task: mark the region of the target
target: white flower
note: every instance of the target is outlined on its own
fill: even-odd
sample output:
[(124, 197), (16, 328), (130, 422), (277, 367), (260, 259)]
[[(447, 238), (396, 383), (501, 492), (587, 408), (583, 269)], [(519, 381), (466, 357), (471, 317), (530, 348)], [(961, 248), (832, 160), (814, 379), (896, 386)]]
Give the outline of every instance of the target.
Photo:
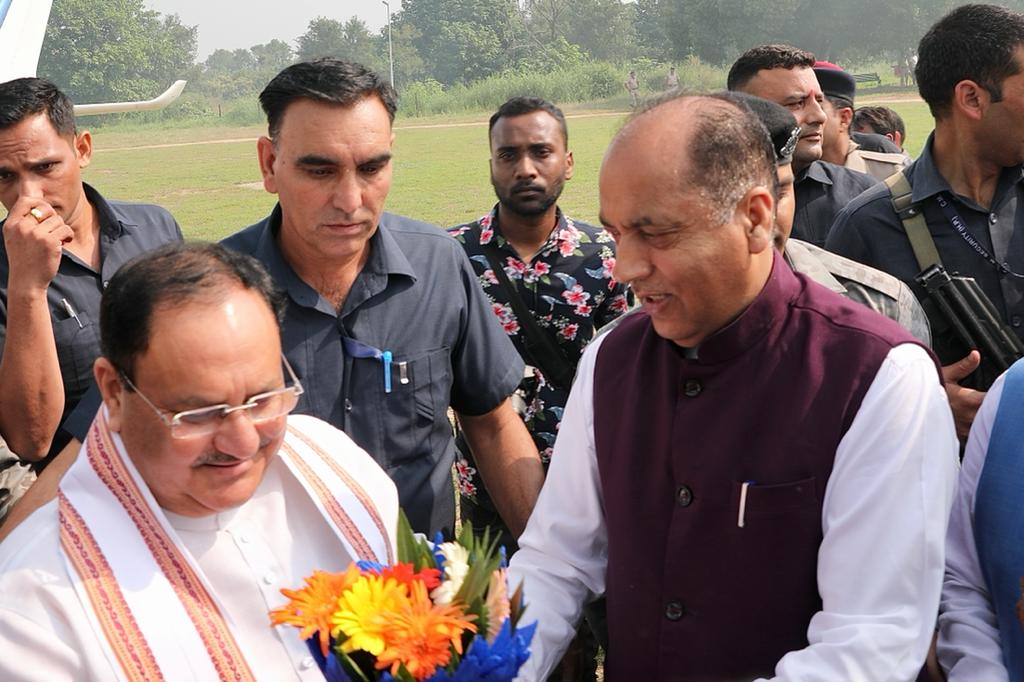
[(459, 590), (469, 570), (468, 557), (468, 550), (460, 544), (453, 542), (448, 542), (441, 544), (439, 550), (444, 557), (444, 579), (440, 585), (431, 592), (431, 598), (437, 605), (446, 605), (451, 603)]

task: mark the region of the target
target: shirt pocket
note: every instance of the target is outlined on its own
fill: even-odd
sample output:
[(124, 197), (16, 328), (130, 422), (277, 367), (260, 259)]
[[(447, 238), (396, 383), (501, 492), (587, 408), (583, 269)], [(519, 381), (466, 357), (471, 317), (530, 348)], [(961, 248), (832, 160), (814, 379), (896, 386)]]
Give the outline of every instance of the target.
[(442, 348), (393, 358), (391, 365), (391, 394), (385, 394), (384, 403), (386, 407), (384, 421), (387, 460), (390, 465), (397, 466), (425, 457), (439, 458), (452, 434), (447, 412), (450, 399), (452, 369), (449, 348)]
[[(737, 501), (736, 507), (738, 511), (741, 507), (745, 528), (755, 524), (765, 524), (775, 520), (781, 521), (810, 513), (816, 517), (820, 517), (820, 506), (816, 489), (816, 477), (811, 477), (800, 480), (773, 484), (759, 484), (753, 481), (749, 485), (735, 482), (733, 496)], [(743, 490), (746, 485), (746, 494)]]
[(53, 321), (54, 336), (62, 379), (65, 391), (65, 402), (71, 404), (78, 400), (91, 383), (93, 375), (93, 364), (99, 353), (99, 333), (98, 326), (87, 312), (78, 311), (76, 316)]

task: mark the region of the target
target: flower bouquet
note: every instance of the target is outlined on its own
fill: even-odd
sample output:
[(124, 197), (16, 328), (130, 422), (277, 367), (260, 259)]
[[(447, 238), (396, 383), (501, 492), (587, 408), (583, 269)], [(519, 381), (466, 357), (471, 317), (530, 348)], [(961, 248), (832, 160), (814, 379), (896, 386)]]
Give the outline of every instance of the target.
[(297, 626), (328, 682), (427, 682), (511, 681), (527, 658), (535, 626), (517, 627), (523, 612), (521, 589), (509, 596), (503, 548), (487, 536), (477, 539), (468, 524), (463, 527), (456, 542), (441, 542), (440, 533), (434, 545), (414, 535), (404, 514), (400, 514), (397, 538), (398, 563), (390, 567), (370, 562), (356, 562), (343, 573), (314, 572), (299, 590), (281, 590), (290, 603), (271, 612), (271, 623)]

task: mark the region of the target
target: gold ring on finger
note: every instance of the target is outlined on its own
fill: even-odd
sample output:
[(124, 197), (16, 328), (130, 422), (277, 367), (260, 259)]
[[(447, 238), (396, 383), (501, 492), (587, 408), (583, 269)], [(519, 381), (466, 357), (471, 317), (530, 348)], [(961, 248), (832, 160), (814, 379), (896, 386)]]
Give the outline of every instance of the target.
[(45, 219), (45, 215), (42, 210), (37, 207), (33, 207), (28, 213), (35, 218), (37, 222), (43, 222)]

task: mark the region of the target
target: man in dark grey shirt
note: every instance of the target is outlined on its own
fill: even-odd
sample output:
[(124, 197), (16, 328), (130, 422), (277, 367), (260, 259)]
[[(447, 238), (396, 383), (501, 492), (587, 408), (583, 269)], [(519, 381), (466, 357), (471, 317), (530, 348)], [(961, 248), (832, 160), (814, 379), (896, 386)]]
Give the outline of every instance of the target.
[(51, 82), (35, 78), (24, 78), (0, 84), (0, 199), (8, 211), (0, 247), (0, 387), (0, 433), (16, 453), (25, 460), (46, 462), (67, 443), (70, 436), (58, 427), (92, 382), (92, 363), (99, 354), (98, 313), (103, 286), (124, 262), (161, 244), (182, 239), (178, 225), (167, 211), (156, 206), (107, 201), (94, 189), (81, 181), (81, 169), (88, 165), (92, 152), (90, 132), (76, 131), (71, 102)]
[[(921, 39), (917, 69), (917, 84), (935, 119), (935, 128), (920, 157), (904, 171), (911, 188), (913, 204), (922, 212), (943, 265), (950, 272), (974, 277), (1011, 328), (1024, 339), (1024, 165), (1024, 14), (985, 5), (961, 7), (943, 18)], [(893, 210), (890, 190), (881, 184), (860, 196), (839, 214), (826, 245), (830, 250), (894, 275), (910, 285), (923, 302), (931, 320), (934, 350), (946, 367), (947, 388), (961, 438), (965, 437), (984, 393), (999, 373), (983, 366), (978, 372), (981, 356), (964, 345), (928, 301), (926, 293), (914, 279), (921, 270), (900, 219)], [(968, 236), (958, 232), (950, 218), (956, 213), (965, 226)], [(999, 267), (968, 242), (971, 236)], [(939, 200), (946, 202), (952, 213), (942, 208)]]
[(454, 493), (451, 474), (455, 447), (447, 410), (453, 408), (501, 515), (517, 537), (525, 525), (543, 479), (538, 451), (508, 399), (523, 376), (523, 363), (497, 321), (459, 244), (437, 227), (382, 212), (390, 185), (395, 95), (389, 85), (360, 65), (335, 58), (293, 64), (275, 77), (260, 96), (269, 121), (269, 135), (258, 142), (265, 189), (278, 195), (280, 203), (268, 218), (225, 240), (224, 244), (260, 258), (291, 299), (283, 328), (283, 349), (306, 389), (296, 411), (315, 415), (344, 430), (385, 468), (398, 486), (401, 504), (417, 532), (451, 531), (454, 524)]
[(870, 175), (821, 161), (824, 124), (827, 118), (823, 108), (824, 96), (812, 68), (816, 59), (811, 53), (786, 45), (762, 45), (748, 50), (732, 66), (728, 75), (728, 89), (758, 96), (786, 107), (795, 117), (802, 130), (793, 158), (795, 182), (796, 213), (794, 217), (793, 236), (818, 246), (823, 245), (836, 214), (851, 200), (876, 182)]

